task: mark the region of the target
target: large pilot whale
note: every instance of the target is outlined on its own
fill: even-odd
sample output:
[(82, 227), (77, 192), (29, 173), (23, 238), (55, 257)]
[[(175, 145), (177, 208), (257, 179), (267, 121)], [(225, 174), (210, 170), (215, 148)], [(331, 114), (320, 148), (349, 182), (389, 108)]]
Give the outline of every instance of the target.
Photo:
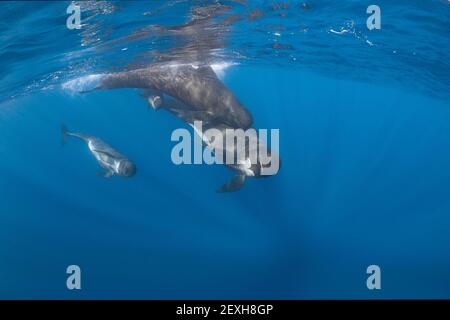
[(63, 124), (61, 127), (62, 135), (62, 143), (65, 144), (68, 136), (72, 136), (83, 140), (87, 145), (90, 151), (94, 156), (100, 165), (106, 170), (97, 174), (104, 177), (109, 177), (116, 175), (126, 177), (134, 176), (136, 172), (136, 167), (133, 162), (128, 159), (102, 140), (99, 138), (89, 135), (81, 133), (69, 132)]
[[(184, 108), (199, 119), (203, 118), (235, 128), (249, 129), (252, 124), (252, 115), (239, 101), (231, 91), (222, 83), (209, 65), (200, 66), (162, 62), (152, 64), (145, 68), (135, 70), (106, 74), (91, 75), (67, 82), (64, 86), (79, 92), (84, 93), (95, 90), (104, 89), (131, 88), (138, 88), (154, 92), (148, 96), (153, 101), (162, 99), (164, 94), (181, 101)], [(155, 103), (155, 108), (164, 103)]]

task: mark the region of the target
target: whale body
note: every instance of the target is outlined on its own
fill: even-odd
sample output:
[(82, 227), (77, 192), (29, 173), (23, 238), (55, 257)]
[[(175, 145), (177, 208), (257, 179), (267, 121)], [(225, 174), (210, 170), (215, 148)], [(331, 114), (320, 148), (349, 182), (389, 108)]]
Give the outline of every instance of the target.
[(80, 139), (84, 141), (95, 158), (100, 165), (106, 171), (99, 172), (98, 175), (105, 177), (109, 177), (116, 175), (126, 177), (131, 177), (135, 175), (136, 171), (136, 167), (133, 162), (128, 159), (109, 145), (99, 138), (89, 135), (81, 133), (69, 132), (63, 124), (61, 130), (62, 131), (63, 143), (64, 145), (69, 135)]
[[(247, 129), (251, 127), (253, 121), (251, 113), (245, 108), (235, 96), (218, 78), (214, 71), (209, 65), (197, 66), (187, 64), (165, 63), (154, 63), (145, 68), (128, 71), (106, 74), (90, 75), (64, 83), (64, 88), (82, 92), (87, 92), (100, 89), (137, 88), (156, 92), (170, 96), (182, 102), (185, 108), (196, 113), (197, 120), (201, 120), (202, 114), (210, 120), (232, 128), (238, 128)], [(148, 98), (154, 101), (157, 96), (148, 94)], [(151, 106), (156, 109), (155, 105)]]

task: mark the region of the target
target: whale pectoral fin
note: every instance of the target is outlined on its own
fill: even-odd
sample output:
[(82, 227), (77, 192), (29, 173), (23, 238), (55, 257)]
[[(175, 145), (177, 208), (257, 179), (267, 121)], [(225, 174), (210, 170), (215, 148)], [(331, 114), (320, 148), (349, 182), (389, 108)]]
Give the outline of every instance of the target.
[(103, 177), (108, 178), (114, 175), (114, 172), (109, 170), (107, 171), (101, 171), (97, 172), (97, 175)]
[(150, 107), (154, 110), (159, 110), (161, 107), (163, 103), (163, 98), (162, 94), (160, 95), (152, 95), (148, 97), (147, 101)]
[(233, 192), (240, 190), (243, 185), (245, 181), (246, 177), (245, 175), (237, 175), (232, 178), (232, 179), (222, 186), (217, 190), (218, 193)]
[(146, 90), (142, 90), (140, 95), (144, 98), (145, 98), (148, 104), (149, 108), (151, 108), (154, 110), (159, 110), (162, 106), (164, 102), (163, 94), (164, 93), (159, 90), (155, 89), (144, 89)]

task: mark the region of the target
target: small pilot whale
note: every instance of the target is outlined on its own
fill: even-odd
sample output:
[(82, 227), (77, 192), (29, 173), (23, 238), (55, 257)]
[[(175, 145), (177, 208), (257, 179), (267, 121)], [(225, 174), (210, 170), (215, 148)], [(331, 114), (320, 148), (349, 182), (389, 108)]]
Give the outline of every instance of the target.
[(65, 144), (68, 136), (76, 137), (86, 142), (87, 146), (98, 162), (98, 163), (106, 170), (97, 174), (104, 177), (109, 177), (116, 175), (126, 177), (131, 177), (135, 175), (136, 171), (136, 167), (133, 162), (128, 159), (99, 138), (92, 136), (80, 133), (69, 132), (63, 124), (61, 127), (63, 144)]

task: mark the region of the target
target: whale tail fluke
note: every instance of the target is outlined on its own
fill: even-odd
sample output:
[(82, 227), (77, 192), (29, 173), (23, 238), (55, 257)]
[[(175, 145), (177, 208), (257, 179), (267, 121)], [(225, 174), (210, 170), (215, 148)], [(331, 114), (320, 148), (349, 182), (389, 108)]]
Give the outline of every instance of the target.
[(65, 125), (62, 122), (61, 127), (61, 145), (65, 145), (67, 141), (68, 131)]
[(62, 86), (63, 89), (69, 92), (74, 93), (85, 93), (96, 90), (100, 88), (103, 80), (107, 76), (104, 74), (93, 74), (78, 78), (65, 82)]
[(65, 145), (67, 141), (67, 137), (70, 136), (78, 138), (88, 143), (91, 136), (82, 133), (74, 132), (70, 132), (64, 124), (62, 122), (61, 127), (61, 144), (64, 145)]

